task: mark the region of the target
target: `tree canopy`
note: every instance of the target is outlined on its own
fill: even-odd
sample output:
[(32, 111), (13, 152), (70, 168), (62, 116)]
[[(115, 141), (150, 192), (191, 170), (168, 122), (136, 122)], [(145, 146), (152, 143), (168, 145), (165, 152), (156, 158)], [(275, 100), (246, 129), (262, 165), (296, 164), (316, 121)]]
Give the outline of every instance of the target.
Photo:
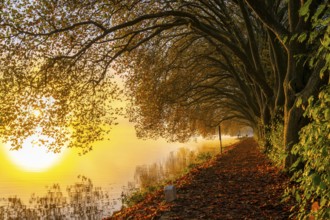
[[(119, 111), (110, 104), (123, 93), (112, 79), (116, 73), (124, 79), (126, 96), (130, 102), (126, 114), (136, 126), (138, 137), (164, 137), (172, 141), (177, 140), (183, 141), (195, 135), (214, 133), (215, 127), (221, 123), (228, 127), (247, 126), (253, 128), (256, 137), (264, 143), (266, 151), (284, 152), (286, 161), (281, 163), (287, 168), (302, 163), (309, 168), (297, 173), (297, 178), (307, 190), (298, 190), (298, 200), (302, 201), (299, 192), (304, 195), (301, 210), (306, 210), (306, 204), (320, 197), (321, 216), (328, 216), (325, 208), (329, 203), (329, 174), (324, 169), (324, 164), (311, 162), (310, 155), (328, 157), (328, 110), (329, 64), (329, 37), (330, 9), (328, 0), (269, 0), (265, 1), (257, 0), (134, 0), (130, 1), (108, 0), (20, 0), (2, 0), (0, 7), (0, 135), (3, 140), (11, 142), (14, 149), (19, 149), (24, 139), (35, 133), (53, 138), (38, 141), (40, 145), (47, 145), (50, 150), (58, 151), (65, 145), (81, 148), (83, 153), (89, 151), (95, 141), (102, 140), (113, 124)], [(299, 131), (306, 136), (314, 127), (318, 130), (308, 139), (299, 136)], [(277, 141), (281, 151), (275, 150), (273, 137), (284, 137)], [(309, 97), (314, 97), (320, 101), (308, 102)], [(318, 142), (319, 134), (327, 137)], [(306, 143), (316, 147), (311, 150)]]
[[(165, 137), (171, 140), (184, 140), (196, 134), (207, 134), (220, 123), (229, 120), (252, 127), (259, 138), (264, 139), (273, 118), (283, 118), (284, 128), (284, 146), (289, 153), (293, 145), (298, 142), (298, 130), (308, 122), (303, 116), (303, 110), (296, 106), (298, 102), (307, 103), (308, 97), (317, 93), (327, 77), (319, 78), (322, 60), (312, 67), (308, 64), (319, 45), (327, 26), (329, 10), (327, 1), (258, 1), (254, 0), (236, 1), (214, 0), (192, 1), (188, 0), (176, 1), (172, 0), (150, 1), (141, 0), (127, 1), (106, 0), (48, 1), (21, 1), (3, 0), (1, 11), (1, 112), (1, 136), (15, 143), (13, 148), (19, 148), (21, 141), (41, 126), (41, 132), (54, 136), (61, 147), (70, 138), (72, 146), (89, 149), (92, 142), (103, 138), (105, 124), (112, 124), (116, 110), (112, 110), (108, 100), (114, 100), (118, 95), (119, 90), (111, 79), (113, 67), (125, 79), (128, 96), (132, 104), (127, 114), (135, 124), (140, 137)], [(34, 114), (30, 114), (31, 110), (45, 109), (50, 104), (49, 111), (39, 118)], [(325, 20), (314, 27), (313, 20)], [(294, 162), (290, 155), (287, 160), (288, 166)], [(312, 34), (313, 41), (307, 39)]]

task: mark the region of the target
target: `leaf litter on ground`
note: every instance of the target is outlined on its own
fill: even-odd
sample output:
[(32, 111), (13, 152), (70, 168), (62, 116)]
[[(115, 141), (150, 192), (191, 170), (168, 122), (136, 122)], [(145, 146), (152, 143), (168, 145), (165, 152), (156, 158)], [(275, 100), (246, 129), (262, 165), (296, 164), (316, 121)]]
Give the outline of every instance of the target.
[(161, 189), (152, 194), (148, 195), (142, 202), (130, 207), (117, 212), (111, 217), (106, 220), (115, 219), (158, 219), (162, 220), (177, 219), (271, 219), (288, 219), (290, 214), (290, 204), (285, 204), (281, 203), (283, 193), (289, 182), (289, 177), (272, 165), (265, 155), (261, 153), (256, 142), (251, 138), (247, 138), (237, 144), (231, 145), (225, 153), (192, 169), (189, 173), (176, 180), (174, 184), (177, 190), (177, 199), (170, 203), (166, 203), (163, 190)]

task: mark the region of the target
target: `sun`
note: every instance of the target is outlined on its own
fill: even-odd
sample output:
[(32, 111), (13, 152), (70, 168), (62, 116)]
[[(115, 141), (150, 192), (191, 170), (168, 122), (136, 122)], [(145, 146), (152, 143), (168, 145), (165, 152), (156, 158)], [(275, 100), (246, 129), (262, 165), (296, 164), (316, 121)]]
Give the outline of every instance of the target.
[[(20, 149), (18, 150), (11, 150), (13, 147), (11, 143), (9, 142), (5, 144), (6, 151), (9, 158), (16, 166), (23, 170), (31, 172), (43, 172), (47, 170), (53, 166), (58, 163), (63, 156), (63, 149), (60, 153), (56, 153), (48, 151), (49, 147), (53, 149), (56, 144), (55, 138), (45, 135), (44, 129), (48, 122), (50, 122), (50, 118), (49, 111), (54, 111), (57, 109), (54, 105), (57, 101), (51, 96), (48, 97), (44, 96), (33, 102), (26, 105), (21, 105), (22, 114), (26, 117), (26, 120), (36, 120), (37, 124), (34, 129), (33, 134), (25, 138)], [(60, 130), (59, 128), (54, 130)], [(15, 149), (18, 146), (14, 146)]]
[(27, 138), (23, 141), (22, 149), (18, 150), (10, 150), (11, 147), (9, 142), (6, 144), (7, 154), (11, 161), (21, 169), (31, 172), (43, 172), (49, 169), (60, 161), (63, 156), (64, 152), (58, 153), (48, 152), (47, 148), (43, 146), (39, 146), (35, 144), (40, 138), (47, 139), (51, 142), (53, 138), (43, 136), (43, 137), (36, 135), (32, 135)]

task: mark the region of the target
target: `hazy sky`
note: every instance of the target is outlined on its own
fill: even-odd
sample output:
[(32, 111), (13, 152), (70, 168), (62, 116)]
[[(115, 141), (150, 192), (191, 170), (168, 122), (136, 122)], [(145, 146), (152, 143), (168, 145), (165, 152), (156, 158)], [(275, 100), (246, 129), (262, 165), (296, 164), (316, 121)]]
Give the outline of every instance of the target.
[(1, 183), (0, 188), (0, 197), (11, 195), (21, 195), (25, 197), (29, 196), (32, 192), (37, 192), (45, 188), (45, 186), (54, 183), (61, 183), (64, 190), (66, 185), (75, 183), (79, 174), (84, 175), (92, 179), (95, 185), (100, 186), (109, 186), (113, 183), (126, 183), (129, 179), (133, 179), (136, 165), (149, 164), (166, 157), (170, 151), (173, 151), (183, 146), (188, 146), (193, 147), (194, 143), (188, 144), (168, 143), (164, 140), (150, 140), (144, 141), (136, 138), (133, 125), (123, 118), (118, 125), (110, 132), (110, 141), (105, 141), (96, 143), (94, 149), (86, 155), (78, 156), (77, 150), (66, 150), (63, 155), (57, 163), (49, 169), (42, 172), (33, 172), (27, 171), (17, 165), (8, 157), (8, 153), (6, 149), (2, 144), (0, 147), (0, 163), (1, 167), (0, 174)]

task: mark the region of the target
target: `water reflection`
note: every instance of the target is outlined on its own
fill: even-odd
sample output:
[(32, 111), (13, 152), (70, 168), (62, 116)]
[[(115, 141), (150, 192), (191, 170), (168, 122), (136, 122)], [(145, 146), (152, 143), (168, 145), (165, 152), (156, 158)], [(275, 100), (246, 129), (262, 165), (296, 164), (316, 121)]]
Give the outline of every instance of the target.
[[(185, 174), (192, 168), (211, 159), (218, 154), (220, 150), (215, 141), (201, 143), (196, 149), (191, 149), (183, 147), (179, 148), (176, 152), (170, 152), (170, 153), (165, 160), (156, 162), (151, 164), (145, 164), (137, 166), (135, 170), (134, 182), (128, 182), (127, 186), (123, 187), (122, 199), (124, 206), (130, 206), (142, 201), (145, 195), (158, 189), (168, 184), (172, 184), (176, 179)], [(231, 145), (237, 141), (236, 139), (227, 139), (223, 143), (224, 148)]]
[[(14, 207), (18, 210), (26, 210), (31, 212), (29, 202), (32, 193), (35, 193), (35, 204), (37, 201), (37, 195), (45, 195), (42, 197), (47, 197), (50, 189), (55, 193), (60, 189), (63, 195), (68, 192), (64, 188), (52, 189), (54, 183), (58, 183), (62, 186), (71, 186), (76, 180), (78, 174), (89, 177), (93, 182), (93, 186), (100, 186), (104, 192), (108, 192), (110, 200), (109, 201), (114, 209), (119, 209), (121, 205), (120, 197), (123, 185), (127, 185), (127, 182), (134, 182), (134, 175), (136, 167), (140, 165), (157, 163), (165, 160), (171, 152), (175, 152), (183, 146), (192, 149), (196, 148), (197, 143), (193, 141), (185, 144), (173, 143), (168, 143), (164, 140), (140, 140), (136, 138), (134, 127), (127, 121), (123, 120), (118, 127), (114, 128), (109, 137), (111, 141), (105, 141), (97, 143), (92, 151), (83, 156), (78, 156), (77, 152), (73, 149), (68, 150), (63, 157), (61, 162), (44, 172), (29, 172), (22, 170), (13, 164), (6, 154), (4, 146), (0, 146), (0, 197), (11, 198), (11, 199), (2, 200), (1, 204), (5, 204), (5, 207)], [(214, 142), (213, 145), (218, 147), (218, 142)], [(51, 186), (44, 190), (47, 185)], [(71, 196), (65, 195), (66, 199)], [(46, 210), (50, 210), (49, 205)], [(69, 199), (65, 202), (69, 203)], [(15, 197), (17, 194), (19, 198)], [(2, 207), (2, 214), (4, 208)], [(3, 219), (0, 215), (0, 219)]]
[[(32, 195), (27, 203), (20, 198), (15, 196), (11, 196), (4, 198), (0, 201), (0, 219), (101, 219), (104, 217), (111, 216), (112, 212), (121, 208), (123, 199), (122, 192), (124, 182), (113, 184), (110, 189), (103, 187), (106, 183), (100, 184), (94, 184), (91, 179), (82, 175), (78, 177), (79, 181), (72, 185), (67, 184), (66, 190), (62, 190), (63, 181), (60, 177), (61, 184), (52, 184), (46, 191), (44, 195), (39, 192)], [(163, 156), (163, 160), (152, 158), (148, 161), (157, 161), (153, 163), (142, 163), (142, 165), (135, 164), (135, 175), (129, 176), (135, 180), (129, 181), (124, 193), (136, 192), (138, 190), (149, 188), (162, 183), (162, 181), (175, 177), (187, 168), (207, 159), (219, 151), (217, 146), (217, 142), (213, 141), (200, 146), (197, 151), (187, 148), (180, 148), (167, 154), (167, 157)], [(107, 166), (97, 175), (106, 175)], [(232, 139), (227, 141), (227, 145), (236, 141)], [(133, 174), (134, 169), (131, 169)]]
[(74, 184), (67, 187), (64, 193), (59, 184), (54, 184), (48, 188), (46, 194), (42, 196), (32, 195), (28, 205), (24, 204), (21, 199), (17, 197), (3, 198), (0, 204), (0, 219), (68, 219), (72, 220), (89, 219), (101, 219), (111, 215), (117, 204), (117, 200), (110, 197), (109, 194), (100, 187), (95, 187), (90, 179), (83, 176), (78, 176), (79, 181)]
[(136, 138), (133, 125), (124, 120), (109, 134), (110, 141), (105, 141), (96, 143), (93, 150), (87, 154), (82, 156), (78, 156), (78, 151), (74, 149), (67, 150), (60, 163), (56, 164), (47, 170), (40, 172), (29, 172), (15, 165), (8, 156), (5, 146), (0, 144), (0, 197), (14, 197), (14, 195), (19, 195), (23, 202), (27, 203), (32, 193), (41, 194), (45, 192), (45, 186), (55, 183), (59, 183), (63, 186), (69, 185), (76, 181), (77, 175), (83, 175), (92, 179), (94, 184), (102, 187), (110, 191), (111, 186), (114, 192), (120, 194), (121, 186), (125, 184), (129, 181), (133, 180), (135, 167), (139, 164), (150, 163), (163, 159), (169, 152), (174, 150), (182, 145), (175, 143), (168, 143), (164, 140), (140, 140)]

